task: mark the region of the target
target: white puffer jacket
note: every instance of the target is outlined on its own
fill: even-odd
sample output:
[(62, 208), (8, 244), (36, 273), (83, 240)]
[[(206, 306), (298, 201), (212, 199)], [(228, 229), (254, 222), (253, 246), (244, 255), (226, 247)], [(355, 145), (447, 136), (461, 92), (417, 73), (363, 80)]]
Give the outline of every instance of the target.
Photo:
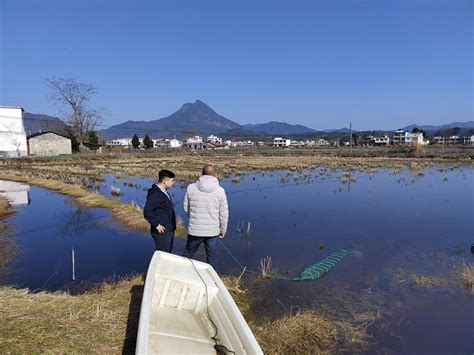
[(226, 195), (224, 189), (220, 186), (217, 178), (208, 175), (204, 175), (199, 178), (197, 182), (189, 185), (186, 192), (184, 200), (184, 209), (189, 218), (188, 233), (193, 236), (202, 237), (215, 237), (221, 233), (225, 234), (227, 229), (228, 219), (228, 207)]

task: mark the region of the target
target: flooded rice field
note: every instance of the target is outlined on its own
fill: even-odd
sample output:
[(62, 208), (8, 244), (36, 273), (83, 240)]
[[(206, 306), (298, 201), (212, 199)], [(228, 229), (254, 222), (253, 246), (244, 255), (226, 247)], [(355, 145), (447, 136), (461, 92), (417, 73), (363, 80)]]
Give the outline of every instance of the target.
[[(242, 271), (237, 262), (257, 272), (262, 259), (270, 256), (279, 276), (291, 278), (335, 251), (343, 249), (352, 252), (322, 278), (313, 281), (261, 280), (252, 284), (258, 291), (253, 307), (263, 316), (273, 317), (299, 309), (310, 309), (342, 317), (352, 317), (372, 310), (373, 318), (367, 320), (367, 327), (373, 338), (374, 350), (419, 353), (472, 353), (474, 349), (474, 295), (462, 276), (466, 266), (474, 263), (470, 248), (474, 240), (474, 195), (473, 172), (469, 165), (457, 169), (440, 166), (416, 171), (379, 169), (371, 172), (346, 172), (321, 169), (298, 172), (282, 171), (234, 175), (221, 182), (228, 195), (230, 213), (229, 230), (223, 242), (228, 251), (218, 246), (219, 273), (237, 275)], [(131, 231), (113, 220), (108, 209), (83, 209), (72, 203), (70, 198), (35, 186), (2, 182), (0, 191), (14, 202), (17, 214), (7, 220), (11, 227), (8, 233), (15, 237), (17, 255), (0, 278), (2, 283), (37, 290), (77, 289), (82, 285), (145, 272), (155, 245), (148, 233)], [(144, 206), (147, 190), (154, 182), (147, 178), (107, 175), (101, 182), (89, 185), (89, 189), (125, 202)], [(177, 213), (186, 221), (182, 205), (185, 185), (176, 184), (172, 191)], [(184, 248), (185, 239), (176, 239), (174, 253), (181, 254)], [(75, 261), (73, 282), (72, 255), (74, 249)]]

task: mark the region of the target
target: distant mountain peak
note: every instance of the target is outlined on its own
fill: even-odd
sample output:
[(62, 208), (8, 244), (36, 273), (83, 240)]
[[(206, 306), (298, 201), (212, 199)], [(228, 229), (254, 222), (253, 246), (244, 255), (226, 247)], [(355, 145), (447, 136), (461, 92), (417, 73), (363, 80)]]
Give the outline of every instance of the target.
[(201, 110), (208, 111), (214, 113), (216, 112), (208, 105), (202, 101), (198, 99), (193, 103), (187, 103), (183, 104), (181, 108), (177, 111), (180, 112), (185, 112), (189, 110)]
[(131, 136), (135, 133), (143, 135), (147, 133), (151, 133), (165, 137), (174, 137), (172, 136), (183, 137), (193, 134), (221, 134), (230, 129), (242, 128), (239, 124), (228, 119), (220, 115), (205, 103), (199, 99), (192, 103), (184, 103), (179, 110), (166, 117), (160, 119), (147, 122), (129, 121), (111, 127), (101, 132), (106, 139)]

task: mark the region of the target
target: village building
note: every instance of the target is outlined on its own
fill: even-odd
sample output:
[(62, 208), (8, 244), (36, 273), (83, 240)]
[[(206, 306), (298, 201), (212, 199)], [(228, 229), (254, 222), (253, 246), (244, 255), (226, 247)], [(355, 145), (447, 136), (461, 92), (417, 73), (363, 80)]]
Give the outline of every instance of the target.
[(195, 137), (188, 138), (186, 141), (186, 147), (190, 149), (196, 150), (200, 150), (204, 149), (204, 147), (202, 137), (198, 136), (193, 136)]
[(72, 146), (71, 139), (67, 138), (56, 133), (50, 131), (46, 131), (33, 134), (27, 137), (28, 155), (35, 156), (47, 156), (68, 155), (72, 155)]
[(315, 143), (313, 140), (313, 144), (309, 144), (311, 145), (324, 146), (329, 146), (330, 142), (325, 139), (322, 138), (318, 139)]
[(178, 148), (182, 146), (182, 144), (180, 140), (176, 139), (170, 139), (169, 142), (169, 147), (172, 148)]
[(291, 141), (290, 144), (291, 147), (303, 147), (305, 144), (305, 142), (303, 141)]
[(170, 139), (160, 138), (158, 139), (153, 139), (154, 145), (155, 147), (168, 148), (178, 148), (182, 146), (182, 142), (176, 139)]
[(23, 108), (19, 107), (10, 107), (0, 106), (0, 157), (22, 157), (27, 155), (27, 142), (23, 119)]
[(131, 141), (133, 140), (130, 138), (118, 138), (120, 139), (115, 139), (106, 141), (106, 145), (111, 146), (112, 146), (131, 147), (132, 145)]
[(392, 140), (393, 144), (409, 145), (412, 144), (424, 144), (423, 135), (423, 133), (419, 132), (415, 133), (405, 132), (406, 131), (400, 129), (396, 131), (394, 135)]
[(284, 139), (280, 137), (275, 137), (273, 141), (273, 146), (276, 147), (289, 147), (291, 144), (291, 140), (289, 139)]
[(152, 138), (153, 146), (159, 148), (165, 148), (169, 147), (169, 139), (161, 138)]
[(207, 137), (206, 141), (215, 145), (222, 145), (223, 143), (223, 139), (219, 137), (215, 136), (211, 134), (211, 135)]
[(373, 144), (373, 145), (378, 146), (388, 146), (390, 143), (390, 138), (386, 135), (379, 137), (375, 136), (371, 136), (369, 137)]
[(436, 144), (457, 144), (470, 145), (474, 144), (474, 135), (470, 134), (464, 134), (460, 136), (458, 135), (452, 135), (447, 137), (445, 136), (437, 136), (433, 137), (433, 142)]
[(460, 136), (460, 143), (463, 144), (474, 145), (474, 135), (472, 134), (465, 134)]

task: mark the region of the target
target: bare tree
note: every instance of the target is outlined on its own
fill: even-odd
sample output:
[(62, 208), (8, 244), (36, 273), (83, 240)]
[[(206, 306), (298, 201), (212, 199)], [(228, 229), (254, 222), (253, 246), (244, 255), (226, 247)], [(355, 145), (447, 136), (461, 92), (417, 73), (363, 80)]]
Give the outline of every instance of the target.
[(98, 93), (97, 89), (94, 85), (79, 83), (76, 79), (70, 78), (54, 78), (45, 80), (51, 91), (48, 98), (58, 106), (60, 107), (64, 115), (64, 119), (71, 127), (73, 133), (80, 144), (87, 141), (88, 135), (90, 131), (94, 130), (101, 120), (103, 110), (92, 107), (90, 101), (93, 96)]

